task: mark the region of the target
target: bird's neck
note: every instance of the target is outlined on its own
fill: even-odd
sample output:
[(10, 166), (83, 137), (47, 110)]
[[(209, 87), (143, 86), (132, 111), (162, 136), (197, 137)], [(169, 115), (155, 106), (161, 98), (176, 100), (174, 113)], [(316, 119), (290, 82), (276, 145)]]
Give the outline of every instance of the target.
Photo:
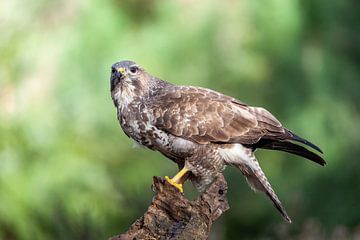
[(171, 84), (155, 77), (151, 76), (145, 84), (127, 84), (125, 83), (119, 88), (112, 93), (112, 98), (115, 105), (119, 110), (121, 112), (129, 106), (130, 104), (139, 103), (159, 94), (159, 93), (173, 84)]
[(147, 91), (145, 95), (146, 97), (146, 98), (155, 96), (159, 94), (160, 92), (169, 87), (173, 85), (172, 84), (155, 77), (152, 77), (151, 81), (149, 82), (149, 86)]

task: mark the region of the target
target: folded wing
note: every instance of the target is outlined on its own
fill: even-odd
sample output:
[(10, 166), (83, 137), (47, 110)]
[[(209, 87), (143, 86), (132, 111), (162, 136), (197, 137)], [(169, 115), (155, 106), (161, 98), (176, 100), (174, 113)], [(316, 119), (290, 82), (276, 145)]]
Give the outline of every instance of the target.
[(291, 141), (301, 142), (319, 151), (322, 151), (313, 144), (297, 136), (282, 126), (282, 124), (269, 112), (265, 108), (251, 107), (233, 98), (211, 90), (202, 88), (172, 86), (171, 88), (153, 97), (149, 107), (153, 112), (153, 124), (159, 128), (172, 134), (201, 144), (216, 143), (240, 143), (251, 148), (264, 148), (289, 152), (309, 159), (322, 165), (326, 163), (321, 157), (303, 147), (290, 142)]

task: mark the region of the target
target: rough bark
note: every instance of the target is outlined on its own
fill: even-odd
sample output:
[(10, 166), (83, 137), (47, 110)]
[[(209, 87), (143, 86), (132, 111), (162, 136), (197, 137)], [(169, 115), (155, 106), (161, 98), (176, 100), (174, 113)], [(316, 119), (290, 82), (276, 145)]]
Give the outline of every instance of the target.
[(229, 209), (229, 207), (226, 196), (227, 190), (227, 183), (221, 174), (212, 185), (195, 200), (191, 201), (187, 199), (174, 187), (164, 180), (159, 177), (153, 177), (153, 190), (156, 194), (148, 209), (143, 216), (134, 222), (127, 232), (111, 238), (109, 240), (162, 239), (169, 239), (173, 240), (208, 239), (211, 227), (214, 221), (221, 216), (222, 213)]

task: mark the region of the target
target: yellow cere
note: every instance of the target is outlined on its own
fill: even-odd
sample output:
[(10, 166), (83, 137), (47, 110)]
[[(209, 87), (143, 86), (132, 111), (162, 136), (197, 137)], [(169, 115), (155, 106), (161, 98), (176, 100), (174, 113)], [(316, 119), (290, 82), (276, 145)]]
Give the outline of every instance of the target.
[(125, 75), (124, 74), (125, 72), (123, 67), (121, 67), (116, 71), (121, 72), (121, 74)]

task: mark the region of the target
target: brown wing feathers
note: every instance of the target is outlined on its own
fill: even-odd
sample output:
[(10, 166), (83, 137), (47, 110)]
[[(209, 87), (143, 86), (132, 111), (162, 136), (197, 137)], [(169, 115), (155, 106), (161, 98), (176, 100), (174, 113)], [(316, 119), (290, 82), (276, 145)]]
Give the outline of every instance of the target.
[(315, 162), (323, 166), (326, 164), (325, 160), (320, 156), (302, 146), (296, 144), (290, 141), (300, 142), (322, 153), (321, 149), (312, 143), (300, 137), (288, 130), (284, 128), (278, 120), (274, 117), (266, 110), (262, 108), (249, 107), (252, 112), (256, 115), (260, 127), (267, 130), (260, 140), (254, 144), (248, 146), (253, 149), (260, 148), (266, 149), (277, 150), (286, 152), (300, 156)]
[(283, 127), (281, 123), (269, 112), (265, 108), (251, 107), (235, 99), (207, 89), (190, 87), (178, 87), (170, 91), (166, 91), (166, 93), (157, 97), (157, 101), (152, 102), (153, 106), (156, 126), (174, 135), (183, 137), (201, 144), (214, 143), (240, 143), (253, 149), (260, 148), (270, 149), (283, 151), (301, 156), (313, 161), (321, 165), (325, 165), (325, 161), (318, 155), (301, 146), (289, 141), (300, 142), (322, 153), (318, 147), (306, 140), (296, 135)]
[(226, 143), (232, 140), (232, 137), (240, 137), (245, 133), (256, 126), (256, 118), (252, 115), (244, 108), (237, 107), (231, 102), (232, 98), (220, 94), (209, 90), (187, 87), (181, 87), (175, 91), (164, 94), (157, 97), (157, 101), (153, 100), (151, 108), (154, 112), (155, 120), (155, 126), (177, 136), (180, 136), (199, 143), (204, 144), (212, 142), (219, 142)]
[[(265, 132), (258, 141), (253, 144), (246, 144), (246, 141), (239, 141), (253, 149), (260, 148), (283, 151), (300, 156), (315, 162), (323, 166), (326, 164), (325, 160), (320, 156), (304, 147), (291, 142), (292, 141), (299, 142), (308, 146), (312, 148), (321, 153), (323, 153), (321, 149), (312, 143), (295, 134), (289, 130), (285, 129), (277, 119), (270, 113), (265, 109), (261, 108), (249, 107), (249, 111), (256, 116), (258, 122), (258, 126)], [(254, 135), (261, 135), (257, 131)], [(254, 131), (253, 128), (250, 133)]]

